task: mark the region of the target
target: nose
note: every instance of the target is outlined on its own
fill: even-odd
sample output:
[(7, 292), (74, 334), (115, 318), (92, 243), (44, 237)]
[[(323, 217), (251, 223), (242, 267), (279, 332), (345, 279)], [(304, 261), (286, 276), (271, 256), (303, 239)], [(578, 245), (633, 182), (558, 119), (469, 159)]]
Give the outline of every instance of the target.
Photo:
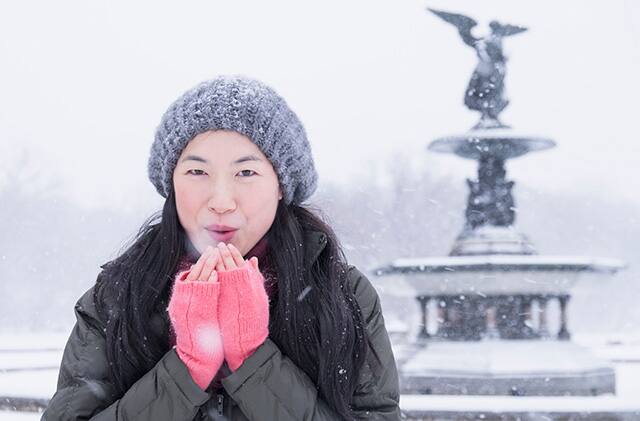
[(212, 188), (212, 192), (207, 204), (209, 209), (217, 213), (225, 213), (232, 211), (236, 208), (236, 203), (232, 189), (227, 186), (223, 185), (225, 183), (218, 183)]

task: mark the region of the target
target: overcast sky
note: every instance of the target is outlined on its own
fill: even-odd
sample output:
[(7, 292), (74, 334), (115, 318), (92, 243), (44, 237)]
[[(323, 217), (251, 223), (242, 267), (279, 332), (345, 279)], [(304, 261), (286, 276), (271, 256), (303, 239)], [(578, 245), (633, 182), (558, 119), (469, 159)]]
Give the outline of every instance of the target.
[[(640, 93), (640, 1), (586, 1), (372, 0), (276, 1), (23, 1), (0, 4), (0, 184), (7, 168), (15, 167), (22, 153), (28, 154), (28, 170), (36, 169), (42, 177), (60, 177), (66, 196), (88, 207), (122, 208), (160, 199), (147, 178), (146, 165), (154, 130), (167, 106), (185, 90), (203, 80), (222, 74), (241, 73), (262, 79), (282, 95), (305, 123), (321, 182), (352, 183), (373, 167), (388, 168), (396, 150), (402, 149), (415, 157), (427, 157), (435, 177), (453, 174), (462, 181), (476, 173), (474, 162), (425, 151), (429, 142), (439, 136), (464, 132), (476, 123), (479, 114), (466, 109), (461, 98), (477, 60), (474, 51), (462, 43), (455, 29), (426, 11), (426, 6), (467, 14), (480, 22), (475, 36), (484, 34), (490, 19), (529, 27), (530, 31), (504, 40), (508, 61), (506, 87), (511, 102), (501, 118), (517, 130), (551, 137), (559, 147), (508, 162), (509, 179), (543, 190), (587, 190), (599, 195), (623, 196), (639, 203), (640, 136), (636, 133), (640, 116), (636, 100)], [(39, 179), (26, 175), (25, 187)]]

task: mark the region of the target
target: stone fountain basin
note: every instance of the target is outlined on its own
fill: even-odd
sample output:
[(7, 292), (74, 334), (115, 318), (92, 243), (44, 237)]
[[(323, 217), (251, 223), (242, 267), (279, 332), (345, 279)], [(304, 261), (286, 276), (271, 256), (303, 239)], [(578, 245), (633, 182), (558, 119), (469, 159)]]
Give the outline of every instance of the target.
[(586, 347), (567, 341), (541, 340), (488, 340), (475, 342), (430, 341), (400, 367), (401, 385), (404, 393), (461, 395), (524, 395), (551, 396), (572, 395), (579, 396), (615, 393), (615, 371), (607, 361), (599, 359)]
[(452, 153), (464, 158), (477, 160), (485, 156), (490, 156), (505, 160), (521, 156), (532, 151), (539, 151), (555, 147), (555, 142), (545, 137), (516, 131), (510, 128), (495, 128), (493, 129), (477, 129), (460, 134), (442, 137), (435, 140), (429, 145), (428, 149), (435, 152)]
[[(388, 264), (373, 271), (385, 285), (395, 281), (400, 285), (404, 283), (409, 284), (415, 291), (416, 295), (471, 294), (481, 295), (526, 294), (549, 294), (554, 295), (567, 293), (580, 278), (606, 278), (626, 266), (622, 261), (615, 259), (574, 256), (528, 255), (480, 255), (476, 256), (456, 256), (425, 258), (398, 258)], [(393, 293), (394, 288), (387, 288), (388, 293)]]

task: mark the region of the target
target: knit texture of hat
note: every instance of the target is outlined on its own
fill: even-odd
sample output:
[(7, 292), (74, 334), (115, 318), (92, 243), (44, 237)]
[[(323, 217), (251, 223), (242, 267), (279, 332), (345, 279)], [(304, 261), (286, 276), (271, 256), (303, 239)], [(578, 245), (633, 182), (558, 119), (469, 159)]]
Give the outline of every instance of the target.
[(170, 105), (157, 128), (148, 163), (148, 175), (159, 194), (166, 198), (172, 188), (173, 172), (180, 156), (189, 141), (197, 135), (206, 131), (220, 129), (233, 130), (247, 136), (269, 159), (277, 174), (285, 203), (300, 204), (313, 194), (317, 186), (317, 174), (304, 127), (296, 115), (272, 88), (255, 79), (243, 76), (236, 75), (219, 77), (201, 83), (186, 92)]

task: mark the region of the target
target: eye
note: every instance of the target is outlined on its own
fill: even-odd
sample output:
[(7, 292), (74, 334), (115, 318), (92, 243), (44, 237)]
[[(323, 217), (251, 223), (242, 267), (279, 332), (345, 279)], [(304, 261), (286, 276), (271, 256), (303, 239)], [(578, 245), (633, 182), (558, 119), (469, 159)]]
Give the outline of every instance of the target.
[[(249, 177), (258, 173), (254, 172), (256, 171), (250, 170), (246, 169), (248, 170), (241, 170), (239, 174), (245, 173), (245, 177)], [(246, 172), (250, 172), (253, 174), (246, 174)]]
[(203, 175), (201, 174), (194, 174), (191, 172), (195, 171), (199, 171), (203, 173), (204, 173), (204, 171), (197, 169), (192, 169), (187, 171), (187, 174), (198, 175)]

